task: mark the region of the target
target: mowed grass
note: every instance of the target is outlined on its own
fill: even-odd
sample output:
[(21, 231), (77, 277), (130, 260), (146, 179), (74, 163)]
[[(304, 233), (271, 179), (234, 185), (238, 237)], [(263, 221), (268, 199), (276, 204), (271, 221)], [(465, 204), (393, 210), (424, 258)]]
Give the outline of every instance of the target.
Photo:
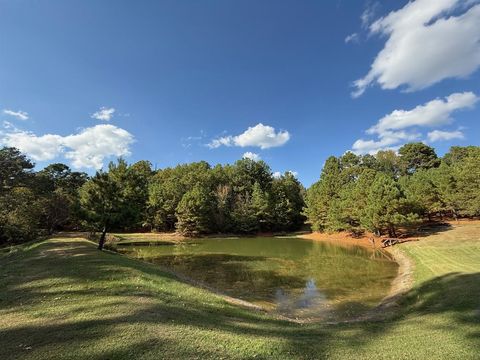
[(401, 248), (415, 263), (414, 286), (399, 306), (395, 317), (380, 322), (360, 322), (334, 325), (322, 324), (296, 324), (278, 320), (268, 315), (231, 305), (218, 296), (185, 283), (151, 265), (113, 253), (97, 251), (93, 243), (77, 238), (58, 238), (27, 246), (12, 254), (0, 255), (0, 359), (322, 359), (478, 359), (480, 355), (480, 225), (462, 225), (424, 238), (419, 242), (403, 244)]

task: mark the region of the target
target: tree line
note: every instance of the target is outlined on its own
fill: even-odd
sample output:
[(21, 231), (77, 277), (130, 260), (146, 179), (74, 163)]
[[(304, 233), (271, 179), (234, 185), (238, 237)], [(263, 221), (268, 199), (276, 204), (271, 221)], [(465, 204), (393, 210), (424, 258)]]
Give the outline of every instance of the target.
[(66, 164), (53, 164), (35, 173), (33, 162), (15, 148), (2, 148), (0, 152), (0, 245), (28, 241), (40, 235), (60, 230), (84, 230), (101, 232), (100, 247), (103, 247), (106, 231), (175, 231), (191, 236), (214, 233), (231, 233), (248, 234), (260, 232), (275, 232), (296, 230), (304, 224), (305, 218), (303, 214), (305, 189), (292, 173), (288, 172), (278, 177), (274, 176), (266, 162), (242, 159), (231, 165), (217, 165), (213, 167), (203, 161), (153, 171), (149, 161), (140, 161), (130, 165), (123, 159), (110, 163), (106, 170), (98, 171), (91, 178), (84, 173), (72, 171)]
[(422, 221), (438, 217), (474, 217), (480, 215), (480, 146), (454, 147), (440, 159), (434, 149), (422, 143), (409, 143), (397, 151), (380, 151), (375, 155), (358, 155), (348, 152), (339, 157), (330, 156), (325, 163), (319, 180), (307, 190), (289, 171), (277, 178), (265, 162), (248, 159), (239, 160), (233, 164), (212, 166), (203, 161), (155, 170), (147, 160), (130, 164), (120, 158), (92, 176), (71, 170), (67, 165), (58, 163), (52, 164), (39, 171), (34, 171), (34, 163), (17, 149), (6, 147), (0, 149), (0, 245), (20, 243), (60, 230), (77, 230), (101, 232), (100, 248), (108, 231), (176, 231), (189, 236), (216, 233), (251, 234), (261, 232), (282, 232), (298, 230), (307, 222), (315, 231), (345, 231), (358, 232), (369, 231), (394, 237), (399, 229), (415, 225)]
[(480, 215), (480, 147), (471, 146), (463, 147), (454, 146), (440, 159), (433, 148), (422, 143), (409, 143), (399, 149), (398, 153), (390, 150), (380, 151), (375, 155), (367, 155), (359, 156), (349, 152), (339, 157), (328, 157), (321, 173), (320, 179), (307, 190), (305, 214), (314, 231), (348, 231), (357, 232), (370, 231), (378, 235), (387, 234), (391, 237), (396, 237), (399, 228), (407, 228), (434, 217), (441, 218), (475, 217)]

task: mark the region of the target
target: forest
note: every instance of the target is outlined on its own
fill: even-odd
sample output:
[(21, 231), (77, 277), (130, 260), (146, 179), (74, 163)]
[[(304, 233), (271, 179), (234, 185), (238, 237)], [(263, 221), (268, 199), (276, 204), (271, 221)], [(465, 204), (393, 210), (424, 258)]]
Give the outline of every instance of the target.
[(155, 170), (147, 160), (129, 164), (123, 158), (110, 163), (107, 169), (98, 171), (92, 176), (71, 170), (66, 164), (55, 163), (35, 172), (35, 163), (17, 149), (6, 147), (0, 149), (0, 246), (25, 242), (62, 230), (101, 232), (101, 248), (107, 232), (176, 231), (189, 237), (215, 233), (248, 234), (297, 231), (308, 224), (312, 230), (325, 232), (346, 231), (357, 233), (368, 231), (381, 235), (386, 234), (395, 237), (399, 228), (407, 228), (433, 218), (475, 217), (480, 215), (480, 146), (453, 147), (442, 158), (438, 157), (433, 148), (422, 143), (408, 143), (395, 152), (391, 150), (381, 151), (374, 155), (357, 155), (349, 151), (341, 156), (328, 158), (323, 167), (319, 180), (306, 190), (290, 171), (276, 178), (265, 161), (242, 159), (233, 164), (212, 166), (203, 161)]

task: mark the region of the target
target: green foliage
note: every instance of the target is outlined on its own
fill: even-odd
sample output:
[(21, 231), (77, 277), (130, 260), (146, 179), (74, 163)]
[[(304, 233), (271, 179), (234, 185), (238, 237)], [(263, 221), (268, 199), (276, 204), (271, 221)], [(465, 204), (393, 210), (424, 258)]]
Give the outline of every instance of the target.
[(465, 160), (465, 158), (479, 156), (480, 154), (480, 147), (476, 146), (468, 146), (464, 147), (458, 146), (452, 146), (449, 151), (449, 152), (444, 155), (443, 160), (447, 165), (453, 165), (461, 162)]
[(255, 182), (252, 192), (252, 203), (251, 205), (252, 209), (253, 217), (257, 226), (259, 231), (265, 231), (270, 230), (273, 216), (269, 198), (267, 192), (263, 191), (259, 183)]
[(65, 229), (79, 229), (131, 231), (139, 229), (177, 231), (193, 235), (216, 232), (221, 233), (244, 233), (297, 230), (307, 221), (315, 231), (358, 231), (369, 230), (384, 233), (395, 234), (398, 228), (415, 224), (421, 218), (433, 218), (438, 216), (467, 217), (480, 216), (480, 146), (452, 147), (443, 159), (439, 159), (432, 148), (421, 143), (405, 144), (397, 154), (392, 151), (381, 151), (374, 155), (359, 156), (349, 151), (340, 157), (330, 157), (326, 161), (319, 180), (306, 190), (290, 172), (275, 178), (266, 162), (243, 159), (231, 165), (218, 165), (214, 167), (203, 161), (152, 171), (150, 162), (140, 161), (131, 165), (121, 159), (90, 179), (85, 173), (72, 171), (68, 166), (58, 163), (52, 164), (37, 172), (33, 171), (34, 164), (15, 148), (0, 148), (0, 244), (26, 241), (40, 234)]
[(286, 231), (299, 229), (305, 223), (305, 217), (302, 213), (303, 209), (305, 206), (305, 189), (295, 176), (291, 172), (287, 172), (279, 178), (274, 179), (272, 184), (271, 203), (272, 219), (273, 223), (272, 228)]
[(410, 211), (407, 201), (402, 192), (398, 183), (394, 179), (383, 173), (377, 172), (368, 192), (366, 205), (362, 211), (360, 221), (364, 228), (375, 233), (380, 234), (387, 230), (389, 236), (396, 236), (396, 227), (409, 224), (416, 220), (415, 214)]
[(211, 232), (210, 222), (213, 206), (213, 198), (207, 189), (197, 184), (190, 190), (185, 193), (177, 207), (176, 214), (178, 221), (176, 225), (179, 232), (185, 235), (192, 236), (196, 236), (201, 234)]
[(86, 180), (86, 174), (73, 172), (65, 164), (53, 164), (36, 173), (32, 171), (34, 164), (24, 155), (14, 148), (2, 148), (0, 152), (0, 243), (16, 243), (30, 240), (36, 237), (41, 231), (50, 233), (62, 226), (78, 224), (78, 202), (77, 189)]
[(404, 174), (411, 174), (420, 169), (428, 169), (438, 167), (440, 164), (440, 160), (437, 156), (433, 148), (420, 142), (416, 143), (410, 143), (406, 144), (399, 149), (400, 161), (402, 172)]
[(151, 180), (149, 187), (148, 210), (150, 222), (153, 228), (161, 230), (169, 230), (184, 228), (180, 223), (178, 208), (181, 201), (186, 193), (196, 186), (201, 187), (209, 196), (210, 201), (209, 211), (201, 213), (207, 218), (204, 222), (209, 224), (208, 231), (213, 232), (253, 233), (259, 231), (297, 230), (303, 223), (303, 217), (301, 213), (304, 206), (303, 194), (304, 189), (295, 177), (288, 173), (277, 179), (273, 178), (271, 171), (267, 164), (262, 161), (255, 161), (248, 159), (242, 159), (231, 165), (218, 165), (212, 168), (205, 162), (183, 165), (158, 171)]
[(41, 208), (37, 198), (31, 189), (24, 187), (15, 187), (0, 197), (0, 244), (12, 244), (25, 242), (34, 239), (39, 233), (39, 225), (41, 214)]
[(306, 216), (313, 229), (319, 231), (328, 230), (332, 230), (332, 221), (330, 213), (331, 209), (340, 206), (336, 203), (340, 201), (340, 191), (345, 182), (342, 176), (342, 170), (340, 160), (337, 158), (332, 156), (327, 159), (318, 182), (313, 185), (307, 192), (306, 197), (306, 203), (307, 207), (305, 213)]
[(32, 176), (32, 170), (35, 164), (29, 160), (25, 155), (21, 154), (17, 148), (5, 147), (0, 150), (0, 194), (10, 190), (15, 187), (23, 186), (27, 186)]
[(413, 175), (400, 178), (400, 183), (405, 193), (407, 199), (412, 205), (414, 211), (424, 216), (426, 216), (430, 219), (433, 215), (440, 212), (444, 207), (439, 189), (437, 187), (434, 179), (435, 173), (435, 169), (425, 170), (422, 169), (415, 172)]
[(453, 172), (456, 183), (455, 204), (458, 204), (458, 213), (462, 216), (480, 216), (480, 152), (476, 152), (464, 158), (463, 161), (455, 163), (453, 166)]
[(80, 201), (85, 217), (94, 230), (106, 229), (110, 227), (118, 221), (122, 219), (126, 206), (124, 200), (121, 196), (121, 190), (118, 183), (106, 172), (98, 171), (91, 179), (84, 184), (80, 190)]
[(333, 156), (327, 160), (319, 181), (307, 189), (305, 215), (313, 230), (328, 231), (348, 230), (353, 231), (369, 230), (379, 233), (388, 233), (393, 236), (398, 228), (414, 225), (422, 218), (430, 219), (436, 216), (465, 216), (472, 217), (480, 215), (480, 147), (453, 147), (443, 160), (438, 158), (433, 148), (421, 143), (405, 144), (399, 151), (399, 155), (392, 151), (380, 151), (375, 155), (358, 156), (348, 152), (338, 159)]

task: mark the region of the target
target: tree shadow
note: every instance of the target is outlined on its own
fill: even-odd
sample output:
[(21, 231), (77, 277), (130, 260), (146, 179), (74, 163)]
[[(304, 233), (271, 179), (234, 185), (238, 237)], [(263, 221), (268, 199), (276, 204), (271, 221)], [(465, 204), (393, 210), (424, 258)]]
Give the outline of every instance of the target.
[(448, 231), (452, 229), (452, 225), (450, 223), (444, 222), (432, 222), (420, 226), (413, 231), (410, 235), (413, 237), (416, 237), (421, 238), (426, 237)]

